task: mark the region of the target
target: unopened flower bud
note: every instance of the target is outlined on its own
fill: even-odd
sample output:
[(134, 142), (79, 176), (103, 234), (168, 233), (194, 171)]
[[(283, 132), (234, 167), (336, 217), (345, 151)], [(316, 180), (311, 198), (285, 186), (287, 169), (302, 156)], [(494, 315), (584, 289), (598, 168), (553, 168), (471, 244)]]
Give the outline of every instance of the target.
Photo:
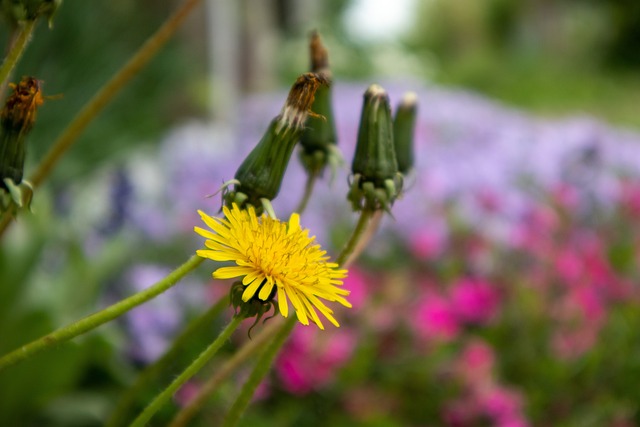
[(410, 92), (405, 94), (396, 112), (393, 125), (394, 133), (394, 141), (399, 172), (404, 175), (408, 174), (412, 169), (414, 165), (414, 132), (417, 110), (417, 94)]
[[(9, 84), (13, 92), (8, 98), (3, 108), (0, 112), (0, 191), (6, 191), (17, 206), (21, 206), (30, 201), (32, 190), (30, 184), (23, 180), (23, 172), (26, 153), (26, 137), (33, 126), (36, 118), (37, 108), (44, 103), (39, 81), (32, 77), (24, 77), (19, 84)], [(6, 209), (8, 200), (4, 200), (3, 204)]]
[(227, 189), (223, 195), (226, 205), (231, 206), (233, 202), (241, 206), (248, 204), (253, 205), (260, 214), (262, 210), (263, 200), (271, 201), (277, 196), (294, 147), (300, 138), (304, 128), (307, 117), (314, 114), (310, 109), (313, 103), (315, 93), (319, 86), (328, 82), (321, 76), (313, 73), (306, 73), (298, 78), (291, 89), (286, 102), (280, 114), (272, 120), (266, 132), (258, 144), (250, 153), (236, 172), (233, 190)]
[(347, 197), (352, 203), (354, 210), (371, 209), (375, 210), (380, 209), (388, 210), (400, 193), (402, 185), (402, 178), (398, 171), (393, 135), (393, 126), (388, 96), (382, 87), (374, 84), (370, 86), (365, 93), (356, 149), (352, 164), (353, 180)]
[[(308, 116), (304, 132), (300, 140), (301, 148), (300, 157), (304, 167), (310, 175), (319, 175), (327, 165), (337, 166), (342, 159), (336, 146), (337, 142), (337, 135), (332, 105), (332, 87), (328, 84), (319, 87), (316, 93), (314, 102), (311, 108), (316, 114)], [(311, 35), (310, 48), (311, 68), (312, 72), (322, 76), (329, 82), (331, 78), (331, 72), (329, 68), (328, 53), (322, 42), (318, 33), (314, 31)]]

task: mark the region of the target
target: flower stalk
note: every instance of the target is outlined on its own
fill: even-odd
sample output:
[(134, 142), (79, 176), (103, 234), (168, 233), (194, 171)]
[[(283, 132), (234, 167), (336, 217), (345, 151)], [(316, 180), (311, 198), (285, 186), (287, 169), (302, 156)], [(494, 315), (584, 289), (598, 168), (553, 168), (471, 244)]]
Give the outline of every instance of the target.
[(285, 326), (285, 320), (278, 318), (270, 321), (256, 337), (249, 340), (224, 363), (220, 368), (200, 389), (197, 394), (186, 406), (182, 408), (170, 423), (168, 427), (182, 427), (187, 426), (190, 421), (202, 407), (210, 396), (214, 393), (222, 382), (233, 372), (264, 346), (277, 333)]
[(164, 292), (177, 284), (179, 280), (202, 263), (203, 259), (194, 254), (190, 259), (164, 278), (148, 288), (100, 311), (48, 334), (7, 354), (0, 358), (0, 372), (9, 367), (35, 355), (40, 352), (72, 339), (96, 328), (122, 315), (132, 309)]
[(287, 320), (269, 345), (258, 359), (255, 366), (229, 411), (226, 416), (222, 426), (225, 427), (231, 427), (235, 426), (248, 406), (253, 395), (258, 386), (270, 370), (273, 363), (280, 350), (293, 330), (296, 323), (294, 317)]
[(224, 344), (239, 325), (243, 319), (241, 316), (234, 316), (227, 326), (218, 336), (177, 378), (150, 403), (131, 425), (133, 427), (143, 427), (152, 417), (173, 395), (180, 387), (194, 375), (203, 368), (206, 363), (216, 354), (220, 347)]
[(113, 427), (124, 425), (127, 414), (135, 402), (135, 400), (148, 384), (161, 373), (163, 369), (168, 367), (183, 350), (185, 345), (192, 336), (205, 327), (210, 326), (228, 304), (228, 298), (221, 298), (217, 303), (213, 305), (201, 316), (192, 321), (187, 327), (172, 343), (170, 347), (163, 356), (153, 363), (147, 366), (138, 376), (136, 380), (121, 397), (112, 415), (107, 423), (107, 427)]
[(29, 42), (36, 24), (36, 20), (30, 20), (19, 24), (16, 28), (16, 36), (5, 59), (0, 67), (0, 88), (5, 87), (13, 69), (19, 61)]

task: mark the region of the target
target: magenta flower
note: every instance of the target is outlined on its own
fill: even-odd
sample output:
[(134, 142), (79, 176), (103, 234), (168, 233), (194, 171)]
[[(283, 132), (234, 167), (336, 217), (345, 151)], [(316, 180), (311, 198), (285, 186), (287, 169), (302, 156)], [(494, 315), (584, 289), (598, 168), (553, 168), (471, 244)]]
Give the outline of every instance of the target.
[(497, 289), (489, 283), (478, 279), (473, 279), (465, 278), (455, 283), (451, 293), (451, 302), (454, 311), (460, 321), (464, 323), (479, 324), (484, 324), (491, 320), (496, 314), (499, 307), (499, 295)]
[(446, 298), (435, 293), (428, 292), (427, 294), (418, 305), (413, 316), (413, 327), (420, 337), (427, 339), (438, 339), (447, 341), (456, 337), (460, 331), (460, 325), (453, 306)]
[(349, 301), (352, 305), (354, 309), (360, 309), (364, 305), (369, 294), (367, 287), (368, 280), (363, 271), (354, 266), (349, 268), (349, 274), (343, 281), (343, 288), (350, 291), (349, 297)]
[(426, 260), (433, 259), (442, 253), (445, 245), (446, 239), (443, 232), (433, 229), (425, 227), (422, 227), (409, 236), (409, 247), (411, 251), (417, 258)]
[(479, 403), (485, 413), (494, 421), (494, 425), (502, 427), (514, 427), (527, 426), (528, 424), (522, 412), (522, 398), (520, 394), (513, 390), (500, 386), (495, 386), (479, 396)]
[(492, 347), (484, 341), (480, 339), (472, 339), (465, 347), (456, 362), (456, 370), (457, 374), (465, 385), (473, 390), (480, 390), (485, 388), (493, 382), (493, 370), (495, 362), (495, 356)]
[(285, 389), (296, 395), (303, 395), (315, 390), (321, 389), (334, 380), (337, 370), (351, 357), (356, 341), (352, 332), (345, 328), (333, 331), (329, 334), (318, 334), (315, 329), (307, 328), (296, 328), (279, 357), (276, 363), (275, 369)]

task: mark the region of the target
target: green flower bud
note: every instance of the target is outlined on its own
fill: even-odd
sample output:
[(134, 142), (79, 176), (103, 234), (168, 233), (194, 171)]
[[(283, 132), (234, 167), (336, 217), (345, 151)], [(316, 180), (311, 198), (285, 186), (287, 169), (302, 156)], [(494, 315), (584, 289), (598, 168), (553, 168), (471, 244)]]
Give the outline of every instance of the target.
[(1, 10), (6, 19), (14, 26), (23, 21), (32, 21), (41, 16), (45, 18), (49, 21), (49, 25), (51, 26), (53, 17), (63, 0), (1, 0)]
[[(245, 302), (242, 297), (243, 294), (246, 288), (241, 281), (236, 281), (232, 286), (230, 290), (230, 304), (234, 309), (235, 315), (243, 318), (243, 319), (255, 317), (255, 321), (248, 331), (249, 337), (252, 329), (260, 320), (267, 313), (273, 309), (273, 313), (272, 317), (278, 312), (274, 298), (278, 287), (274, 287), (269, 297), (265, 300), (261, 300), (256, 293), (252, 298)], [(264, 320), (267, 321), (270, 317)]]
[(410, 92), (404, 95), (402, 100), (397, 109), (393, 124), (394, 136), (394, 141), (396, 152), (396, 156), (398, 164), (398, 171), (402, 174), (406, 175), (411, 171), (414, 165), (414, 153), (413, 149), (414, 141), (414, 133), (417, 111), (417, 94)]
[[(301, 148), (300, 157), (304, 167), (310, 175), (320, 175), (328, 164), (335, 168), (341, 162), (341, 156), (336, 147), (337, 141), (337, 135), (332, 105), (332, 87), (328, 84), (319, 87), (316, 93), (314, 102), (311, 108), (316, 114), (308, 117), (304, 131), (300, 140)], [(311, 68), (312, 72), (323, 76), (328, 82), (331, 78), (331, 73), (328, 62), (328, 53), (322, 42), (318, 33), (314, 31), (311, 35), (310, 48)]]
[(233, 191), (227, 188), (223, 194), (224, 200), (228, 207), (235, 203), (242, 207), (246, 204), (254, 205), (258, 213), (262, 212), (264, 200), (271, 201), (277, 196), (294, 147), (299, 140), (304, 128), (307, 117), (314, 114), (310, 110), (316, 91), (320, 85), (328, 83), (322, 76), (312, 73), (306, 73), (299, 77), (292, 87), (286, 102), (280, 114), (272, 120), (266, 132), (260, 141), (243, 162), (235, 174)]
[(402, 178), (398, 171), (393, 135), (393, 127), (388, 95), (380, 86), (374, 84), (369, 87), (364, 96), (364, 103), (361, 117), (356, 150), (352, 165), (353, 180), (347, 197), (351, 202), (354, 210), (371, 209), (376, 210), (381, 209), (388, 210), (400, 193), (402, 186)]
[[(29, 183), (23, 180), (23, 172), (26, 153), (26, 136), (32, 128), (36, 118), (37, 109), (44, 101), (40, 87), (40, 83), (37, 79), (25, 76), (19, 84), (10, 84), (13, 93), (8, 97), (4, 107), (0, 112), (0, 192), (5, 192), (9, 194), (12, 201), (19, 207), (30, 202), (32, 189)], [(1, 208), (6, 209), (10, 204), (5, 193)]]

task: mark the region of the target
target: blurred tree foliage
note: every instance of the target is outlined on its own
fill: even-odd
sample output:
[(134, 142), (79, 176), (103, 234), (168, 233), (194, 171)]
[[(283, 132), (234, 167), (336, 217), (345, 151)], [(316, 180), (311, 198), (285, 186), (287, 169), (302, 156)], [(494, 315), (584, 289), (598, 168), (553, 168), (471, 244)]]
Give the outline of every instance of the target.
[(637, 98), (640, 91), (640, 80), (636, 74), (640, 63), (640, 50), (637, 46), (640, 39), (640, 3), (634, 0), (592, 0), (581, 2), (566, 0), (481, 0), (474, 2), (459, 0), (434, 0), (429, 2), (419, 2), (416, 23), (407, 38), (407, 47), (435, 65), (429, 75), (441, 83), (467, 87), (482, 92), (491, 97), (554, 116), (581, 111), (596, 115), (615, 123), (640, 126), (637, 114)]
[[(31, 43), (13, 75), (13, 81), (23, 75), (30, 75), (44, 81), (43, 91), (48, 95), (62, 94), (62, 99), (49, 100), (39, 111), (37, 123), (30, 137), (27, 170), (40, 159), (61, 132), (80, 109), (162, 23), (174, 8), (177, 2), (167, 2), (114, 0), (107, 2), (89, 2), (69, 0), (63, 3), (54, 20), (54, 27), (50, 30), (44, 22), (39, 23)], [(205, 61), (202, 44), (189, 28), (173, 39), (101, 114), (87, 129), (54, 172), (53, 180), (58, 182), (79, 179), (105, 162), (125, 155), (126, 149), (149, 140), (180, 118), (196, 112), (192, 88), (204, 72)], [(9, 36), (9, 27), (4, 25), (0, 29), (0, 45), (6, 46)], [(190, 43), (184, 43), (184, 36), (191, 37)]]
[(640, 2), (633, 0), (590, 0), (586, 2), (576, 2), (568, 0), (483, 0), (471, 3), (459, 0), (435, 0), (419, 4), (419, 21), (427, 24), (417, 26), (411, 39), (414, 46), (431, 49), (443, 57), (465, 54), (472, 50), (509, 50), (513, 53), (533, 53), (555, 60), (590, 62), (608, 66), (640, 67), (640, 50), (637, 45), (640, 38)]

